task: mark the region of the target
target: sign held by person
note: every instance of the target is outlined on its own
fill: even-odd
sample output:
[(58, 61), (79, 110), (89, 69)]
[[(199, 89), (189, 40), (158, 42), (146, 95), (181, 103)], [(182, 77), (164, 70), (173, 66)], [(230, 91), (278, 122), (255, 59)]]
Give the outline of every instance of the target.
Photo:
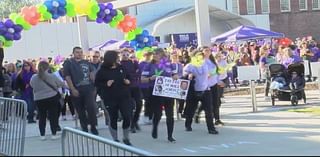
[(154, 87), (153, 91), (153, 95), (156, 96), (168, 97), (170, 98), (181, 99), (186, 100), (188, 91), (190, 85), (190, 81), (188, 80), (183, 80), (181, 79), (175, 80), (169, 77), (164, 77), (160, 76), (156, 78)]

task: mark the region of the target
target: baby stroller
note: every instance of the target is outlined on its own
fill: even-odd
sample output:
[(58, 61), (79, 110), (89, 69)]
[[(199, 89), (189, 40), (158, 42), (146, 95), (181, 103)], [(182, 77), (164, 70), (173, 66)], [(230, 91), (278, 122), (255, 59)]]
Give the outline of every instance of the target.
[[(274, 106), (277, 98), (280, 101), (291, 101), (291, 105), (295, 105), (294, 106), (298, 105), (298, 101), (303, 99), (305, 104), (306, 102), (306, 97), (304, 89), (305, 85), (304, 72), (304, 65), (302, 64), (293, 64), (289, 65), (288, 70), (284, 65), (280, 64), (273, 64), (269, 66), (270, 77), (272, 82), (270, 87), (271, 93), (272, 106)], [(274, 86), (273, 88), (271, 87)]]

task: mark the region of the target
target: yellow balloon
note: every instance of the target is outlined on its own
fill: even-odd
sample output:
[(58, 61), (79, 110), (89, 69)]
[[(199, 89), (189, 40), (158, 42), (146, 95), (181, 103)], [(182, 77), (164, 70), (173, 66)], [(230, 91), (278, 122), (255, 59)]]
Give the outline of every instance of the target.
[(71, 0), (72, 2), (73, 5), (74, 3), (75, 10), (78, 16), (79, 15), (88, 15), (88, 11), (90, 8), (90, 0)]
[(204, 63), (204, 59), (202, 55), (197, 55), (191, 58), (191, 64), (197, 67), (201, 67)]

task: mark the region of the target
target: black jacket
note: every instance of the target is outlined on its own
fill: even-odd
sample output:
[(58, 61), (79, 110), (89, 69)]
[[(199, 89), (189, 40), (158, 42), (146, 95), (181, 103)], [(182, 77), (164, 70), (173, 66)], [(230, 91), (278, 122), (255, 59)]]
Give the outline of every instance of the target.
[[(126, 79), (130, 80), (129, 76), (122, 66), (119, 65), (117, 68), (113, 69), (103, 66), (102, 65), (96, 75), (95, 86), (97, 87), (98, 93), (102, 99), (107, 100), (129, 99), (130, 99), (130, 92), (129, 85), (124, 84), (124, 80)], [(114, 80), (114, 83), (109, 88), (106, 83), (110, 80)]]

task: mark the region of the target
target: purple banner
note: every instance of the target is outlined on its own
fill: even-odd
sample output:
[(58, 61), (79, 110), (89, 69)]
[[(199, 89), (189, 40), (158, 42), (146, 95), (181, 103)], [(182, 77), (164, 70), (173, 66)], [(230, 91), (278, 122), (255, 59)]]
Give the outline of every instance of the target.
[(185, 33), (183, 34), (173, 34), (169, 35), (171, 36), (171, 42), (175, 44), (177, 48), (184, 48), (190, 46), (196, 46), (197, 44), (197, 34), (195, 33)]

